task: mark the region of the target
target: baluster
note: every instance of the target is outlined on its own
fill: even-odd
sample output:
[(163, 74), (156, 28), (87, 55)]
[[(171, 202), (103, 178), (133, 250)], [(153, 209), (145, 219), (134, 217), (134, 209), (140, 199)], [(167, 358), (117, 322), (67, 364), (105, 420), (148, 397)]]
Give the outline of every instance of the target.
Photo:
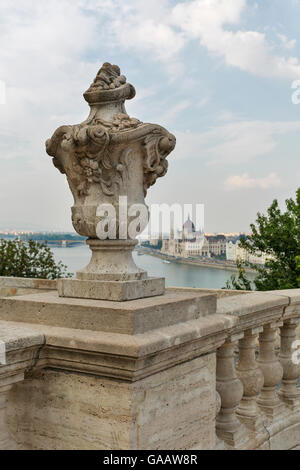
[(243, 334), (232, 336), (227, 339), (225, 343), (217, 350), (217, 390), (221, 398), (221, 408), (216, 421), (217, 436), (225, 441), (230, 447), (239, 448), (242, 442), (244, 443), (248, 436), (246, 435), (244, 427), (236, 416), (236, 410), (243, 395), (243, 387), (242, 382), (238, 379), (235, 368), (234, 359), (234, 350), (236, 345), (236, 341), (242, 337)]
[(256, 345), (257, 335), (263, 331), (263, 327), (258, 327), (246, 331), (243, 338), (239, 340), (239, 361), (237, 367), (237, 375), (243, 384), (244, 392), (243, 397), (238, 408), (237, 413), (242, 422), (250, 429), (254, 431), (261, 429), (263, 425), (261, 417), (261, 413), (258, 408), (256, 400), (264, 384), (264, 375), (256, 360)]
[[(215, 414), (216, 420), (221, 408), (221, 399), (220, 395), (216, 390), (216, 416)], [(224, 441), (222, 440), (216, 435), (216, 441), (215, 450), (224, 450)]]
[(299, 323), (299, 319), (291, 319), (286, 321), (281, 328), (281, 348), (279, 357), (283, 368), (283, 375), (282, 386), (279, 392), (279, 395), (282, 400), (293, 408), (300, 406), (300, 391), (297, 387), (297, 381), (300, 375), (300, 365), (293, 361), (293, 351), (294, 353), (293, 344), (297, 340), (296, 329)]
[(260, 395), (257, 402), (261, 409), (265, 412), (268, 417), (272, 418), (281, 413), (283, 409), (283, 405), (279, 398), (275, 387), (281, 382), (283, 374), (283, 368), (276, 354), (275, 348), (276, 334), (278, 327), (282, 326), (283, 322), (275, 322), (264, 326), (263, 332), (259, 335), (260, 351), (257, 362), (262, 370), (264, 377), (264, 384)]
[(12, 386), (13, 385), (7, 385), (3, 386), (0, 386), (0, 450), (15, 450), (19, 448), (17, 444), (9, 432), (7, 424), (7, 418), (6, 414), (8, 399), (8, 393)]

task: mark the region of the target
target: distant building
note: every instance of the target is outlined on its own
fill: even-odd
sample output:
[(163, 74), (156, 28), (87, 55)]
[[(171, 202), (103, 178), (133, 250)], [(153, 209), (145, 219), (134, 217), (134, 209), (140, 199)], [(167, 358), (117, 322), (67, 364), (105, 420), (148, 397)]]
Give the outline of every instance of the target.
[(230, 241), (226, 243), (226, 259), (227, 261), (231, 261), (236, 262), (236, 242)]
[(195, 226), (189, 216), (187, 220), (183, 225), (182, 231), (178, 231), (177, 236), (174, 236), (174, 231), (171, 231), (170, 238), (162, 240), (162, 252), (169, 255), (173, 256), (177, 256), (186, 258), (196, 256), (209, 256), (208, 244), (205, 239), (204, 233), (201, 231), (196, 231)]
[(226, 260), (231, 261), (236, 263), (238, 260), (242, 262), (249, 262), (253, 264), (264, 265), (268, 259), (272, 259), (271, 255), (267, 255), (261, 252), (257, 252), (254, 254), (249, 254), (245, 249), (240, 246), (240, 240), (235, 241), (230, 241), (226, 243)]
[(217, 235), (215, 236), (206, 236), (209, 248), (209, 251), (211, 255), (218, 256), (226, 255), (226, 237), (223, 235)]
[(196, 238), (197, 234), (194, 223), (191, 221), (190, 216), (188, 216), (188, 220), (184, 223), (182, 233), (182, 240), (193, 240)]

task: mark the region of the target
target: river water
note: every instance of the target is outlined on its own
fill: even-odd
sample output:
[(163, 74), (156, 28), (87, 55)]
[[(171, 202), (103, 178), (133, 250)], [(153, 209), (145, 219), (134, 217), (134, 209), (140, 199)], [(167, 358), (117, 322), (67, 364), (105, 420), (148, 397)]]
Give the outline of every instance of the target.
[[(226, 282), (236, 272), (226, 269), (222, 270), (208, 267), (203, 267), (187, 265), (172, 262), (166, 265), (161, 259), (146, 254), (139, 257), (134, 251), (134, 258), (137, 265), (148, 272), (149, 276), (165, 277), (167, 286), (182, 287), (215, 288), (220, 288), (224, 287)], [(60, 260), (68, 267), (68, 271), (74, 273), (88, 264), (90, 257), (90, 251), (88, 247), (84, 245), (71, 248), (52, 248), (56, 261)]]

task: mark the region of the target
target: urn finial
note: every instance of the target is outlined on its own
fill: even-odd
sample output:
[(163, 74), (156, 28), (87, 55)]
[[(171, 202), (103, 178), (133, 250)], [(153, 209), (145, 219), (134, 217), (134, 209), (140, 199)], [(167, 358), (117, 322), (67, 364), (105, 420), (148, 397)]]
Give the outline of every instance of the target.
[(100, 69), (94, 81), (84, 95), (85, 100), (91, 105), (98, 103), (114, 101), (123, 101), (134, 98), (136, 93), (135, 89), (131, 84), (126, 82), (126, 77), (122, 75), (119, 66), (110, 64), (106, 61)]
[[(47, 153), (52, 156), (54, 165), (66, 176), (74, 198), (74, 205), (72, 209), (72, 220), (74, 228), (79, 234), (88, 237), (87, 243), (92, 251), (92, 258), (89, 265), (77, 273), (77, 279), (58, 281), (59, 295), (69, 297), (83, 297), (113, 300), (124, 300), (162, 294), (164, 290), (164, 280), (147, 278), (147, 273), (136, 266), (132, 257), (132, 251), (137, 243), (132, 234), (131, 225), (136, 225), (141, 233), (146, 227), (148, 220), (140, 220), (136, 223), (132, 208), (138, 205), (148, 213), (144, 199), (150, 186), (154, 185), (157, 179), (165, 175), (168, 168), (167, 156), (175, 148), (176, 138), (161, 126), (142, 122), (126, 114), (124, 103), (135, 96), (135, 88), (127, 82), (119, 67), (106, 62), (99, 71), (93, 83), (84, 94), (85, 100), (89, 103), (91, 110), (88, 119), (78, 125), (62, 125), (46, 143)], [(99, 226), (104, 227), (103, 220), (115, 229), (100, 234)], [(125, 197), (127, 206), (124, 211), (120, 209)], [(109, 215), (105, 218), (103, 208), (108, 208)]]

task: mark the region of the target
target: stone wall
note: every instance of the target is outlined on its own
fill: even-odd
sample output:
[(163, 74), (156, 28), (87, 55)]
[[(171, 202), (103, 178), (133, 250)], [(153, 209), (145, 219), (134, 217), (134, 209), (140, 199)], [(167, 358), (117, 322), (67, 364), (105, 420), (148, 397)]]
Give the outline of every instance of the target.
[[(165, 296), (119, 303), (93, 300), (60, 299), (54, 289), (44, 292), (45, 284), (41, 281), (39, 293), (0, 298), (0, 344), (4, 345), (5, 360), (0, 367), (0, 448), (54, 449), (292, 449), (300, 446), (300, 391), (297, 387), (300, 369), (290, 360), (300, 318), (300, 290), (259, 293), (240, 293), (195, 289), (168, 289)], [(9, 289), (17, 281), (9, 280)]]
[(130, 449), (186, 449), (195, 448), (204, 449), (215, 448), (215, 355), (209, 354), (169, 369), (133, 383), (86, 375), (49, 370), (44, 370), (39, 374), (15, 386), (9, 395), (8, 420), (10, 429), (16, 440), (31, 449), (89, 449), (93, 450)]

